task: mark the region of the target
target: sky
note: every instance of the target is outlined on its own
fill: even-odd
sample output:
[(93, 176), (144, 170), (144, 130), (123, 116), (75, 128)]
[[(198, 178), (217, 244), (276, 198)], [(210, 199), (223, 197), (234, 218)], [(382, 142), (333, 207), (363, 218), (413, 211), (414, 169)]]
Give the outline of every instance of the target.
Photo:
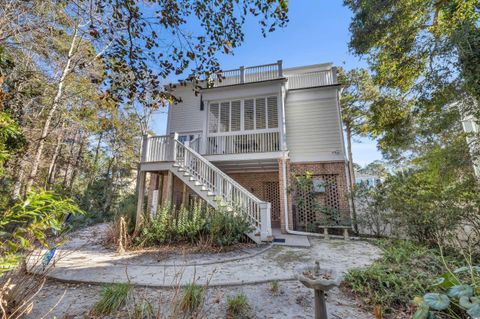
[[(240, 66), (251, 66), (272, 63), (282, 59), (284, 68), (305, 65), (332, 62), (337, 66), (342, 66), (348, 69), (358, 67), (366, 67), (366, 63), (350, 53), (348, 49), (348, 42), (350, 38), (350, 33), (348, 29), (352, 14), (348, 9), (342, 5), (343, 0), (290, 0), (289, 5), (289, 22), (286, 28), (278, 29), (264, 38), (261, 34), (260, 25), (253, 19), (248, 19), (244, 26), (245, 40), (243, 44), (234, 50), (234, 55), (219, 55), (219, 61), (223, 69), (234, 69)], [(363, 166), (373, 161), (381, 158), (381, 153), (377, 150), (375, 142), (367, 139), (359, 139), (353, 143), (353, 158), (355, 162)], [(158, 111), (152, 119), (152, 127), (158, 135), (165, 133), (166, 125), (166, 111)]]

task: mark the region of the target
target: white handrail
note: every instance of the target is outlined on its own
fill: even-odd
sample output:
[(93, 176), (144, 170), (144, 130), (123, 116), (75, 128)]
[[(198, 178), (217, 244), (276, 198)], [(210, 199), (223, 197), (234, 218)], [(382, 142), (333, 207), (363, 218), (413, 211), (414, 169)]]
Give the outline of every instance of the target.
[(187, 172), (211, 191), (222, 198), (230, 207), (239, 209), (248, 219), (252, 224), (258, 228), (262, 228), (262, 211), (268, 203), (261, 200), (251, 193), (222, 171), (192, 149), (175, 139), (174, 142), (175, 143), (174, 162), (187, 171)]

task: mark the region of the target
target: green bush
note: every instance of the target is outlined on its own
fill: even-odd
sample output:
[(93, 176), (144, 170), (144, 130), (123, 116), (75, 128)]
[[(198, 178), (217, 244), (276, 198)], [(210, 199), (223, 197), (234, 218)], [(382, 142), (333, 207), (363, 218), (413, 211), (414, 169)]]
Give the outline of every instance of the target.
[(239, 242), (244, 238), (244, 234), (253, 231), (247, 220), (239, 213), (222, 210), (214, 210), (204, 209), (199, 201), (189, 210), (183, 207), (176, 212), (172, 207), (168, 206), (161, 207), (154, 218), (146, 222), (141, 234), (139, 241), (142, 245), (151, 246), (169, 243), (185, 242), (196, 243), (202, 241), (220, 247), (230, 246)]
[(214, 211), (208, 216), (205, 229), (205, 234), (214, 245), (222, 247), (225, 246), (230, 246), (240, 242), (244, 238), (244, 234), (252, 231), (252, 228), (246, 219), (242, 216), (233, 212), (228, 212), (221, 210)]
[(15, 268), (22, 259), (22, 255), (25, 251), (33, 248), (36, 243), (47, 249), (54, 249), (61, 241), (61, 236), (69, 229), (69, 225), (65, 221), (68, 215), (82, 214), (83, 213), (71, 198), (63, 198), (51, 192), (43, 191), (36, 191), (28, 194), (26, 199), (18, 202), (8, 209), (0, 213), (0, 277), (4, 272)]
[[(361, 269), (355, 269), (348, 271), (345, 277), (346, 286), (361, 299), (369, 308), (380, 307), (386, 314), (408, 309), (411, 305), (411, 302), (416, 296), (424, 294), (433, 281), (432, 279), (440, 275), (444, 272), (444, 261), (438, 249), (432, 249), (427, 246), (404, 240), (383, 240), (377, 242), (380, 247), (383, 251), (383, 257), (367, 268)], [(453, 258), (449, 258), (445, 261), (450, 264), (457, 264)]]

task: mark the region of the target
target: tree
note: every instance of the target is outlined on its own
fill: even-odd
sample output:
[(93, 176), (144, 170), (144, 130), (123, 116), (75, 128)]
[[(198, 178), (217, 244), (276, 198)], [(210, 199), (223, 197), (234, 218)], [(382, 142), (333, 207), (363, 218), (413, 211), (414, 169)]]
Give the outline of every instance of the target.
[[(479, 71), (480, 47), (480, 29), (479, 25), (480, 7), (480, 0), (426, 0), (385, 1), (375, 0), (345, 0), (344, 3), (355, 13), (350, 26), (352, 36), (349, 46), (354, 53), (367, 57), (377, 83), (384, 89), (389, 89), (402, 98), (404, 103), (390, 103), (389, 107), (384, 107), (376, 110), (378, 114), (387, 112), (394, 113), (395, 121), (394, 125), (380, 126), (380, 130), (406, 133), (402, 141), (404, 145), (413, 141), (416, 137), (400, 127), (409, 127), (419, 117), (429, 117), (445, 110), (446, 105), (464, 100), (463, 96), (469, 96), (478, 101), (480, 97)], [(467, 103), (464, 111), (479, 118), (478, 103)]]
[[(66, 121), (65, 117), (72, 101), (66, 92), (73, 91), (68, 87), (86, 86), (85, 80), (95, 86), (98, 94), (113, 101), (116, 105), (136, 111), (147, 108), (154, 109), (175, 101), (175, 97), (163, 89), (161, 81), (171, 74), (184, 74), (188, 80), (198, 84), (198, 80), (220, 71), (216, 55), (221, 52), (229, 54), (243, 42), (243, 23), (248, 15), (257, 16), (264, 35), (287, 23), (288, 6), (285, 1), (236, 0), (218, 1), (181, 0), (175, 1), (149, 1), (145, 3), (129, 0), (112, 2), (103, 0), (89, 1), (62, 1), (48, 0), (29, 3), (14, 1), (5, 2), (1, 7), (0, 47), (10, 56), (12, 72), (4, 72), (10, 96), (8, 108), (17, 111), (18, 119), (25, 116), (24, 107), (30, 97), (31, 113), (26, 114), (36, 119), (36, 123), (30, 123), (35, 133), (29, 140), (35, 139), (35, 143), (30, 143), (30, 149), (19, 162), (16, 192), (20, 190), (25, 178), (22, 174), (26, 169), (30, 172), (24, 187), (26, 193), (40, 178), (46, 145), (52, 136), (52, 130)], [(41, 84), (36, 90), (36, 94), (29, 93), (27, 97), (21, 98), (20, 83), (32, 83), (34, 78), (41, 78)], [(58, 158), (54, 149), (48, 169), (50, 176)], [(148, 112), (137, 112), (143, 123), (148, 121)], [(17, 71), (21, 68), (27, 69), (21, 74), (28, 81), (20, 81)], [(60, 145), (64, 137), (60, 137), (55, 145)]]
[(347, 150), (349, 160), (348, 165), (350, 180), (350, 184), (352, 192), (352, 207), (355, 231), (359, 232), (356, 220), (356, 212), (353, 198), (354, 194), (355, 180), (355, 174), (352, 147), (353, 136), (367, 136), (369, 132), (368, 125), (368, 114), (370, 106), (379, 97), (379, 89), (374, 83), (370, 75), (366, 69), (353, 69), (348, 72), (340, 68), (338, 78), (343, 87), (342, 95), (340, 99), (342, 115), (342, 119), (346, 134)]

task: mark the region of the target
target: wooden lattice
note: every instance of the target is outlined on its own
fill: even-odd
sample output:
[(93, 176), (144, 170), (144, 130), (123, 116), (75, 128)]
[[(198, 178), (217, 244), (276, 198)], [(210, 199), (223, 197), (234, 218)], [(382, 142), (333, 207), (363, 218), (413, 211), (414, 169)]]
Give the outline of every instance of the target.
[(272, 226), (279, 227), (280, 225), (280, 197), (279, 182), (263, 182), (263, 200), (271, 203), (271, 218)]
[(337, 181), (338, 175), (336, 174), (324, 174), (320, 175), (314, 175), (312, 179), (321, 179), (326, 191), (312, 194), (313, 186), (308, 190), (297, 189), (294, 184), (293, 195), (293, 205), (295, 220), (295, 224), (296, 228), (312, 231), (316, 230), (315, 226), (322, 223), (327, 223), (325, 213), (322, 212), (322, 209), (327, 209), (332, 212), (339, 213), (340, 203)]

